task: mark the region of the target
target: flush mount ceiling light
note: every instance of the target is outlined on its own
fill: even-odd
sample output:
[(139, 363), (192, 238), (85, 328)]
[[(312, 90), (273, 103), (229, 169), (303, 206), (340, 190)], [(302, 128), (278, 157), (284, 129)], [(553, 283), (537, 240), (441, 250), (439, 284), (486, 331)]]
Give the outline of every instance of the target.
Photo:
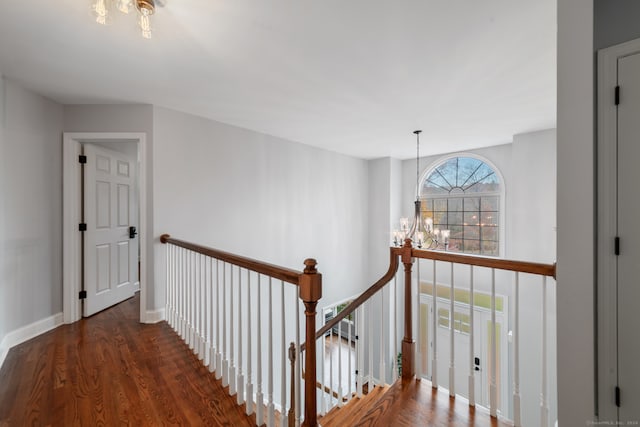
[(151, 16), (155, 13), (156, 3), (154, 0), (91, 0), (92, 8), (97, 24), (106, 25), (110, 24), (114, 14), (114, 8), (123, 14), (128, 14), (135, 8), (138, 16), (137, 19), (139, 28), (143, 37), (149, 39), (152, 33), (151, 22)]

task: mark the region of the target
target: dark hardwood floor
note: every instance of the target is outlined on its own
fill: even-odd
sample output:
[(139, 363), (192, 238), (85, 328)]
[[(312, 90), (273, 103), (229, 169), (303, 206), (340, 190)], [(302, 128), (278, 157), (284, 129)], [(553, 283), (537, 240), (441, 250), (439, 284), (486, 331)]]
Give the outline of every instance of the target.
[(243, 414), (244, 407), (238, 407), (228, 393), (164, 321), (150, 326), (138, 323), (139, 295), (122, 303), (75, 324), (62, 326), (11, 349), (0, 372), (0, 426), (149, 426), (170, 425), (213, 426), (255, 426), (254, 419)]

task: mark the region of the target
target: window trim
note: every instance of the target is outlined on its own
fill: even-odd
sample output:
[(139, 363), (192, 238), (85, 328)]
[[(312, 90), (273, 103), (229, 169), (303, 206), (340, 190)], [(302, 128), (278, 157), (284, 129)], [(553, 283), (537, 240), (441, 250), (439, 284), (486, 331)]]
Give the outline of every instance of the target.
[[(504, 258), (506, 254), (506, 215), (507, 217), (506, 206), (507, 185), (501, 170), (492, 161), (483, 156), (474, 153), (466, 152), (458, 152), (441, 156), (429, 163), (420, 175), (418, 183), (418, 188), (414, 188), (414, 194), (421, 194), (420, 190), (423, 186), (425, 181), (435, 170), (435, 169), (451, 159), (459, 157), (469, 157), (483, 162), (493, 169), (500, 182), (500, 190), (495, 192), (478, 193), (484, 195), (498, 195), (500, 200), (499, 203), (500, 215), (498, 227), (499, 237), (499, 255), (494, 258)], [(454, 195), (447, 195), (444, 194), (437, 197), (442, 198), (457, 197)], [(470, 193), (469, 197), (473, 197)]]

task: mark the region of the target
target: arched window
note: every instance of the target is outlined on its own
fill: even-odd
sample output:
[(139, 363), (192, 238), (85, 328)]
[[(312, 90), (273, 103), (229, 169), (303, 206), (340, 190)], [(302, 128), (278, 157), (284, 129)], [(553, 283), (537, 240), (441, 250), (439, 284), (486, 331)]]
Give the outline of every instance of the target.
[(437, 164), (426, 175), (420, 189), (420, 197), (422, 201), (422, 219), (433, 218), (434, 229), (450, 230), (449, 251), (495, 256), (500, 256), (500, 228), (501, 184), (499, 176), (493, 168), (478, 158), (461, 156), (447, 159)]

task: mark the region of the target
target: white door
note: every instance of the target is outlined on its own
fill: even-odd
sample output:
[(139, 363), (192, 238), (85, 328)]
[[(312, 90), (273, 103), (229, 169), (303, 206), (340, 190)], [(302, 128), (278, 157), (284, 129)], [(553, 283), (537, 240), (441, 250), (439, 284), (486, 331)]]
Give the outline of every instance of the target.
[(138, 242), (137, 235), (130, 234), (130, 227), (136, 227), (138, 217), (135, 200), (136, 159), (132, 159), (123, 154), (85, 143), (84, 151), (87, 161), (84, 167), (84, 222), (88, 226), (84, 235), (84, 288), (86, 295), (83, 306), (83, 316), (89, 316), (133, 296), (138, 270)]
[(620, 58), (618, 65), (618, 83), (620, 87), (620, 103), (618, 107), (618, 205), (617, 209), (618, 231), (620, 238), (620, 254), (618, 258), (618, 284), (617, 288), (618, 314), (618, 385), (620, 389), (619, 421), (624, 424), (637, 423), (640, 419), (640, 332), (640, 318), (638, 314), (640, 303), (640, 166), (640, 89), (640, 54)]
[[(438, 366), (437, 376), (439, 385), (449, 389), (450, 344), (449, 313), (449, 300), (438, 300), (439, 322), (433, 326), (433, 313), (432, 298), (424, 293), (421, 297), (420, 312), (420, 336), (418, 340), (421, 347), (422, 367), (421, 371), (423, 376), (430, 378), (432, 374), (433, 342), (434, 326), (437, 334)], [(456, 304), (456, 332), (454, 336), (455, 356), (455, 392), (468, 398), (468, 393), (470, 361), (469, 313), (469, 307)], [(474, 330), (474, 376), (474, 391), (475, 401), (481, 405), (485, 405), (483, 394), (485, 379), (482, 371), (485, 357), (483, 352), (481, 327), (476, 318)], [(475, 366), (476, 357), (479, 365)], [(480, 315), (476, 309), (475, 316)]]

